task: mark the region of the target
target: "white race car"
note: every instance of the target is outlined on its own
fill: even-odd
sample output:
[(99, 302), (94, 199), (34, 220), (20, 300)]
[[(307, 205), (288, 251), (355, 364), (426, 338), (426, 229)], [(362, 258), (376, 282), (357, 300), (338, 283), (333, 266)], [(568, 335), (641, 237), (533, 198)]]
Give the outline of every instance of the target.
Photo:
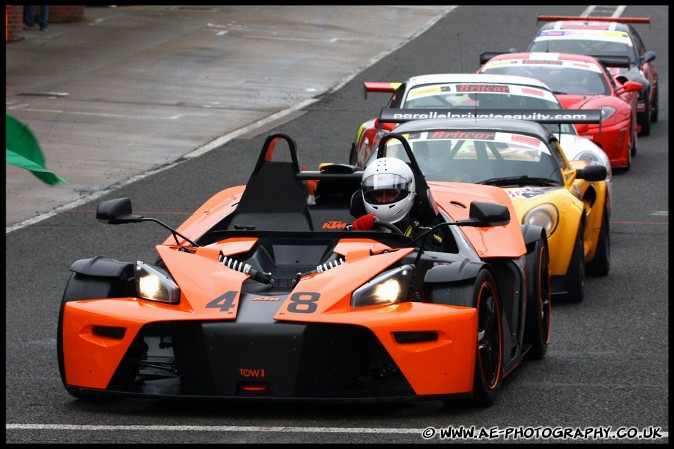
[[(446, 109), (455, 112), (477, 113), (483, 110), (559, 110), (564, 108), (546, 84), (537, 79), (528, 77), (508, 75), (447, 73), (415, 76), (403, 82), (364, 82), (365, 93), (381, 92), (392, 94), (384, 109), (431, 109), (435, 110)], [(607, 171), (606, 184), (607, 195), (606, 202), (609, 217), (611, 212), (612, 186), (612, 171), (609, 159), (605, 152), (590, 140), (579, 135), (573, 124), (558, 124), (546, 123), (545, 125), (557, 134), (566, 157), (570, 160), (583, 160), (592, 165), (604, 165)], [(363, 167), (383, 136), (397, 127), (399, 123), (383, 122), (378, 118), (372, 118), (360, 125), (352, 145), (349, 163)]]

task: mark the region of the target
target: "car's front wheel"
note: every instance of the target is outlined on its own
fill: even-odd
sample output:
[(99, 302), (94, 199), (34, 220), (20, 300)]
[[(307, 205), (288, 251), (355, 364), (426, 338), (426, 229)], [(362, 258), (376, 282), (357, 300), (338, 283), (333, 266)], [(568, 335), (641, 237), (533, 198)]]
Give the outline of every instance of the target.
[(594, 276), (607, 276), (610, 270), (610, 238), (608, 217), (606, 209), (604, 209), (601, 226), (594, 257), (587, 265), (587, 273)]
[(547, 351), (550, 335), (551, 313), (551, 294), (549, 270), (549, 258), (547, 246), (542, 238), (536, 242), (533, 250), (527, 254), (527, 271), (528, 275), (527, 292), (527, 311), (525, 325), (525, 343), (531, 345), (526, 357), (533, 359), (539, 359), (544, 357)]
[(565, 301), (572, 302), (582, 302), (584, 299), (584, 290), (586, 271), (584, 259), (583, 225), (579, 225), (577, 236), (575, 240), (574, 247), (570, 262), (567, 270), (565, 282), (566, 294), (562, 297)]
[(478, 273), (475, 284), (475, 301), (478, 317), (478, 329), (475, 368), (473, 392), (474, 399), (477, 404), (483, 406), (491, 406), (496, 399), (501, 388), (503, 359), (503, 348), (501, 314), (501, 307), (495, 280), (489, 270), (483, 270)]
[(652, 114), (652, 109), (650, 97), (650, 92), (646, 93), (644, 102), (645, 104), (644, 112), (640, 114), (638, 122), (641, 126), (641, 130), (640, 135), (644, 136), (648, 136), (651, 130)]
[(638, 138), (637, 128), (636, 124), (634, 125), (632, 129), (632, 139), (630, 149), (628, 152), (628, 169), (631, 164), (631, 158), (637, 155), (638, 146), (637, 148)]
[(349, 164), (354, 165), (356, 164), (357, 158), (357, 152), (355, 143), (352, 143), (349, 159)]

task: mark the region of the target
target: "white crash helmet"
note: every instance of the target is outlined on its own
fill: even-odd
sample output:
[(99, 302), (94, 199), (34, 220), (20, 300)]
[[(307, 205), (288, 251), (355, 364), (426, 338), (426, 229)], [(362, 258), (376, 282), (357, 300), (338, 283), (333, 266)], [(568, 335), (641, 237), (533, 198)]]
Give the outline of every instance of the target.
[(361, 188), (366, 212), (375, 214), (378, 219), (392, 223), (396, 223), (404, 218), (412, 208), (416, 196), (414, 175), (408, 164), (400, 159), (392, 157), (384, 157), (373, 160), (366, 168), (363, 174)]

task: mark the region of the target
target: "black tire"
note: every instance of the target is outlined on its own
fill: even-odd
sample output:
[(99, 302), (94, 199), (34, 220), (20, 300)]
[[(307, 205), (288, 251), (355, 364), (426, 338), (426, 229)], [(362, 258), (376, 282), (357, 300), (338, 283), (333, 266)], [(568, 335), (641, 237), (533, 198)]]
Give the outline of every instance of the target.
[(625, 172), (626, 172), (630, 170), (632, 162), (632, 153), (637, 151), (634, 149), (636, 144), (636, 139), (633, 144), (632, 148), (628, 149), (627, 154), (627, 164), (625, 167), (621, 167), (618, 171)]
[(600, 232), (598, 237), (597, 246), (594, 257), (587, 265), (587, 274), (594, 276), (607, 276), (610, 270), (610, 235), (608, 218), (606, 208), (604, 209)]
[(349, 157), (349, 164), (354, 165), (356, 164), (357, 160), (357, 154), (356, 147), (355, 143), (352, 143), (352, 144)]
[(643, 113), (639, 115), (638, 122), (641, 126), (641, 131), (639, 134), (643, 136), (648, 136), (651, 130), (652, 114), (651, 104), (650, 99), (650, 91), (645, 96), (645, 109)]
[(655, 91), (655, 93), (653, 98), (653, 102), (651, 118), (651, 122), (653, 123), (657, 123), (658, 119), (659, 111), (659, 90), (656, 86)]
[(629, 152), (628, 153), (628, 169), (630, 165), (631, 167), (631, 159), (637, 155), (638, 147), (637, 148), (638, 140), (638, 135), (636, 129), (636, 125), (634, 128), (633, 134), (632, 145)]
[(551, 311), (551, 294), (549, 270), (549, 257), (547, 245), (544, 240), (540, 239), (536, 243), (533, 250), (527, 254), (527, 271), (528, 275), (527, 292), (527, 308), (525, 326), (525, 343), (531, 346), (526, 355), (528, 359), (540, 359), (544, 357), (547, 351), (550, 337)]
[(492, 274), (487, 270), (483, 270), (478, 273), (475, 284), (475, 302), (478, 313), (478, 330), (473, 392), (473, 399), (478, 406), (491, 406), (495, 401), (501, 388), (502, 380), (503, 356), (503, 345), (500, 301), (495, 281)]
[(562, 297), (565, 301), (578, 303), (584, 301), (584, 292), (586, 269), (584, 258), (583, 227), (581, 223), (576, 237), (573, 251), (567, 272), (565, 282), (566, 293)]
[[(70, 278), (64, 291), (59, 311), (57, 330), (57, 354), (59, 370), (63, 385), (66, 386), (64, 353), (63, 344), (63, 331), (64, 307), (67, 302), (86, 299), (104, 298), (111, 297), (115, 291), (115, 281), (111, 278), (103, 278), (88, 276), (77, 273), (73, 273)], [(91, 395), (79, 392), (67, 391), (73, 396), (79, 399), (100, 399), (95, 395)]]

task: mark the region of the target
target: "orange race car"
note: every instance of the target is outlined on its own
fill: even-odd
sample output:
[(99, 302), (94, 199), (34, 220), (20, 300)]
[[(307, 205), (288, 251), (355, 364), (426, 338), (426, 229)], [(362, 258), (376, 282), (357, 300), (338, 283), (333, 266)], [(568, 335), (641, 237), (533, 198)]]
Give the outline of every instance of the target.
[[(104, 201), (98, 206), (97, 219), (114, 225), (153, 220), (170, 230), (171, 235), (156, 247), (159, 258), (153, 262), (125, 262), (99, 256), (75, 261), (62, 300), (58, 321), (57, 353), (61, 377), (66, 390), (75, 397), (88, 399), (115, 396), (243, 400), (368, 401), (448, 398), (465, 395), (486, 406), (495, 400), (505, 377), (516, 369), (525, 357), (543, 358), (550, 338), (551, 305), (546, 233), (541, 226), (519, 224), (507, 193), (498, 187), (451, 183), (427, 184), (405, 140), (394, 132), (382, 139), (381, 153), (388, 138), (399, 138), (408, 153), (417, 189), (413, 210), (434, 232), (443, 234), (443, 251), (422, 249), (423, 234), (413, 240), (397, 232), (351, 230), (347, 225), (358, 215), (362, 169), (352, 165), (329, 164), (316, 171), (300, 170), (295, 142), (288, 134), (273, 133), (266, 140), (248, 184), (224, 189), (205, 202), (176, 230), (152, 218), (133, 214), (129, 198)], [(290, 157), (278, 161), (273, 155), (287, 147)]]

